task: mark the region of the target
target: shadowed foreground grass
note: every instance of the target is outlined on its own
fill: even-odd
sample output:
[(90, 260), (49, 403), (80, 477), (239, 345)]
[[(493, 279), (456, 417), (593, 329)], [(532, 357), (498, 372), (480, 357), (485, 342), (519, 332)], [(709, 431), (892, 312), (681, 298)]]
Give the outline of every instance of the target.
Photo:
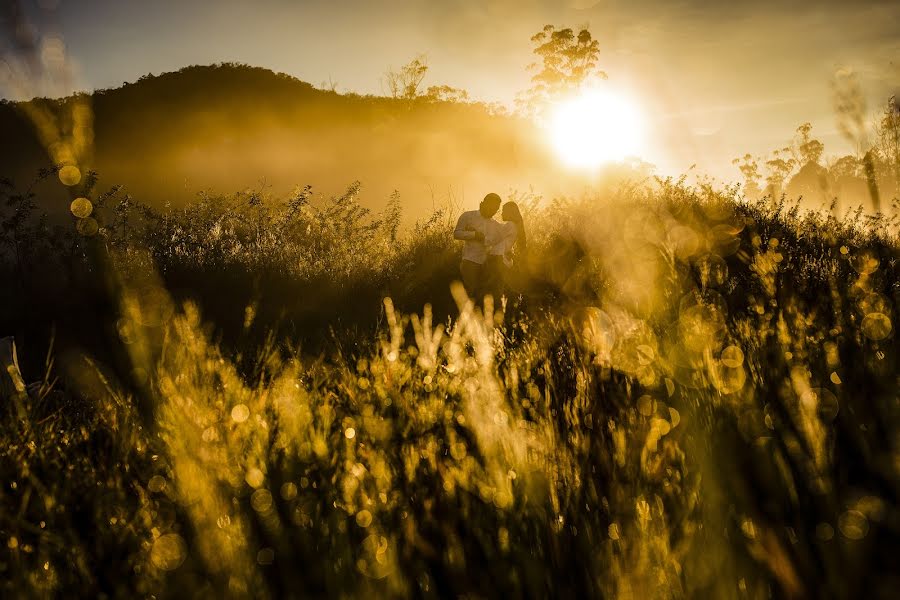
[[(669, 181), (585, 201), (525, 202), (530, 235), (516, 289), (506, 301), (476, 307), (452, 281), (458, 259), (444, 215), (402, 232), (395, 203), (382, 215), (368, 215), (347, 195), (316, 209), (303, 192), (283, 203), (247, 196), (205, 200), (183, 211), (157, 214), (114, 194), (95, 197), (93, 214), (76, 222), (83, 237), (67, 237), (23, 220), (7, 230), (18, 252), (5, 268), (17, 291), (4, 297), (4, 322), (30, 341), (55, 322), (59, 349), (44, 381), (3, 404), (0, 425), (0, 567), (6, 594), (201, 597), (409, 596), (854, 597), (863, 586), (872, 597), (889, 597), (900, 583), (892, 562), (899, 532), (900, 453), (897, 356), (897, 230), (895, 221), (803, 215), (786, 203), (743, 203), (732, 188), (718, 192)], [(37, 262), (57, 277), (34, 277)], [(22, 358), (26, 377), (39, 372)]]

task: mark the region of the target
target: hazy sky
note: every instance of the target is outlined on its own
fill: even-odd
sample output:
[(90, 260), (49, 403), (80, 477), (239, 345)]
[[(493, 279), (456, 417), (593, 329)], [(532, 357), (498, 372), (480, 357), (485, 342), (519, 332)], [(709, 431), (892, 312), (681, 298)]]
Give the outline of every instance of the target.
[[(530, 37), (544, 25), (588, 26), (601, 45), (601, 67), (609, 73), (609, 84), (635, 98), (651, 127), (646, 158), (671, 173), (696, 163), (704, 170), (724, 177), (736, 173), (729, 161), (743, 152), (761, 153), (787, 142), (798, 125), (809, 120), (830, 154), (848, 150), (836, 130), (829, 86), (835, 70), (848, 67), (857, 73), (872, 113), (890, 94), (900, 90), (900, 3), (895, 0), (870, 2), (743, 0), (729, 2), (630, 0), (228, 0), (25, 0), (21, 3), (39, 34), (60, 36), (76, 67), (75, 88), (115, 87), (149, 72), (158, 74), (192, 64), (237, 61), (281, 71), (318, 85), (331, 77), (342, 91), (383, 94), (382, 75), (389, 66), (399, 66), (420, 52), (427, 54), (430, 70), (426, 85), (445, 83), (467, 89), (475, 98), (508, 102), (530, 82), (526, 66), (532, 59)], [(1, 51), (9, 52), (9, 36), (5, 32)]]

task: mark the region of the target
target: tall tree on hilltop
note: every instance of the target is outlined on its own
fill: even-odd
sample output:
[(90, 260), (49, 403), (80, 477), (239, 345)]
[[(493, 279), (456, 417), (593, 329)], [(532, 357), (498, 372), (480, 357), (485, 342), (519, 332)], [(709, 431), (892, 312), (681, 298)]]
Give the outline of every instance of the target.
[(423, 55), (420, 55), (411, 61), (397, 70), (389, 69), (385, 74), (385, 80), (390, 94), (393, 98), (411, 100), (416, 98), (419, 94), (419, 88), (428, 70), (427, 58)]
[(547, 25), (530, 39), (535, 45), (533, 52), (540, 60), (527, 67), (536, 73), (531, 77), (532, 87), (523, 93), (517, 101), (521, 109), (528, 113), (540, 113), (551, 102), (566, 94), (574, 92), (581, 88), (584, 83), (593, 77), (606, 79), (606, 73), (598, 69), (599, 45), (587, 28), (583, 28), (576, 34), (572, 28), (557, 28), (552, 25)]

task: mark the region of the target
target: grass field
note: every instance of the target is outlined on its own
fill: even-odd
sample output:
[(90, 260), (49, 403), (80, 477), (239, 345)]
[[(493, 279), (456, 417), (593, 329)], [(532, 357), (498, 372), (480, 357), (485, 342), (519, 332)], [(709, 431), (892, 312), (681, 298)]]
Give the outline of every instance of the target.
[(721, 598), (890, 596), (900, 585), (894, 557), (900, 540), (900, 398), (898, 394), (898, 225), (895, 218), (807, 213), (782, 198), (745, 202), (737, 188), (714, 189), (666, 179), (578, 199), (548, 201), (519, 195), (529, 236), (513, 288), (505, 300), (472, 304), (455, 281), (459, 256), (448, 211), (406, 228), (396, 200), (378, 215), (359, 207), (355, 185), (343, 196), (315, 206), (308, 189), (281, 200), (251, 194), (202, 198), (184, 209), (152, 210), (117, 192), (93, 193), (90, 215), (53, 227), (37, 219), (33, 198), (5, 186), (0, 335), (15, 335), (24, 379), (0, 404), (0, 590), (21, 596), (292, 597), (323, 596)]

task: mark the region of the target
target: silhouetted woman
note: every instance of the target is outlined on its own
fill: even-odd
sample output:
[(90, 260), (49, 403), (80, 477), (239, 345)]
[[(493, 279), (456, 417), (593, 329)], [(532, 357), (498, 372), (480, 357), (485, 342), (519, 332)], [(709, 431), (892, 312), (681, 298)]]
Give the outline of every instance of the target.
[(489, 252), (487, 263), (488, 271), (489, 291), (497, 298), (505, 292), (520, 290), (525, 257), (526, 237), (523, 218), (518, 206), (515, 202), (510, 201), (503, 205), (501, 215), (504, 222), (486, 242)]

